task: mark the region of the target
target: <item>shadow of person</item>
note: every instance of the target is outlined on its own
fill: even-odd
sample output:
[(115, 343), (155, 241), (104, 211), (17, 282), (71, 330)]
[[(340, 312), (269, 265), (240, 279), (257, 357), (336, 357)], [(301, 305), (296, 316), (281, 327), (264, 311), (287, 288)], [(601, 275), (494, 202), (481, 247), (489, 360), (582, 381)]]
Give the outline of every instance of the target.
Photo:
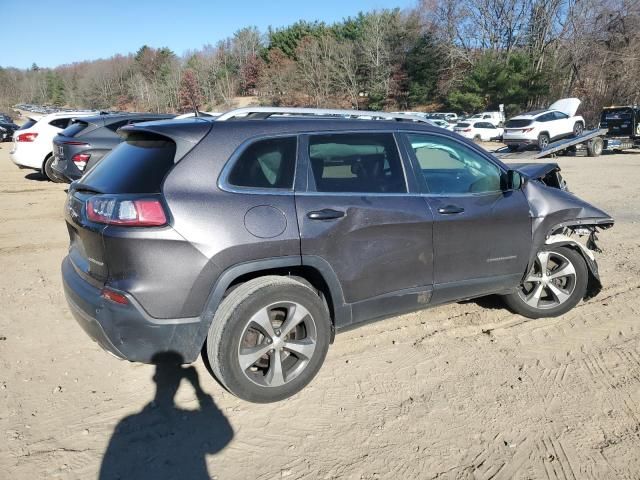
[[(103, 458), (99, 476), (99, 480), (132, 479), (209, 479), (215, 472), (208, 472), (205, 455), (219, 452), (233, 439), (233, 430), (229, 422), (216, 406), (212, 398), (201, 389), (197, 372), (193, 366), (183, 367), (181, 357), (173, 352), (154, 356), (156, 392), (155, 398), (139, 412), (121, 420), (115, 429)], [(199, 405), (197, 410), (180, 409), (174, 403), (174, 397), (183, 379), (187, 380), (194, 388)]]

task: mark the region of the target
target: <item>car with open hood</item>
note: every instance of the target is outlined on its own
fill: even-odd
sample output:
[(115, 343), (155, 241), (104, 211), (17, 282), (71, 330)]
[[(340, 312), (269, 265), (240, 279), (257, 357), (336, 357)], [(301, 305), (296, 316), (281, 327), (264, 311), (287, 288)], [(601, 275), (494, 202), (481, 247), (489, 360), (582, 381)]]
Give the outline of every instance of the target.
[(574, 136), (579, 137), (585, 129), (585, 121), (582, 116), (575, 115), (581, 102), (576, 98), (565, 98), (555, 102), (546, 109), (532, 111), (520, 114), (508, 120), (504, 128), (503, 141), (510, 149), (516, 149), (522, 146), (534, 145), (543, 150), (553, 141)]
[(125, 360), (151, 363), (158, 353), (173, 352), (185, 363), (194, 362), (202, 352), (219, 382), (233, 394), (252, 402), (276, 402), (301, 390), (319, 371), (335, 333), (390, 316), (492, 294), (501, 295), (512, 312), (532, 318), (559, 316), (599, 293), (601, 286), (596, 260), (596, 232), (614, 225), (610, 215), (569, 192), (556, 164), (507, 165), (471, 141), (412, 116), (374, 112), (252, 107), (226, 113), (214, 120), (198, 118), (141, 123), (120, 127), (123, 142), (84, 176), (70, 185), (64, 212), (71, 245), (61, 267), (68, 306), (79, 324), (102, 348)]

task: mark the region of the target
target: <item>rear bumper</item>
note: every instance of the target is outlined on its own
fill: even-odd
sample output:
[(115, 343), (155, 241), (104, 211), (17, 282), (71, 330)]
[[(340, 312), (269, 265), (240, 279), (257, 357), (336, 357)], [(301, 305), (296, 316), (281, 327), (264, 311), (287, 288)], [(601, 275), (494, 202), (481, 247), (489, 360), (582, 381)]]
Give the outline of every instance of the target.
[(57, 178), (65, 182), (70, 183), (75, 180), (81, 177), (81, 174), (77, 175), (71, 175), (66, 171), (68, 170), (67, 165), (68, 162), (64, 160), (60, 160), (60, 158), (56, 156), (53, 163), (51, 164), (51, 168)]
[(100, 290), (87, 282), (77, 273), (70, 260), (67, 256), (62, 262), (62, 274), (65, 295), (70, 309), (75, 319), (87, 334), (105, 350), (120, 358), (135, 362), (152, 363), (157, 354), (171, 352), (180, 355), (186, 364), (196, 360), (202, 347), (201, 323), (199, 318), (169, 319), (156, 319), (148, 315), (130, 295), (126, 295), (130, 301), (128, 305), (120, 305), (103, 298)]
[(10, 157), (13, 163), (20, 168), (26, 168), (38, 170), (42, 169), (42, 161), (39, 156), (38, 153), (27, 147), (21, 145), (19, 149), (14, 145), (10, 153)]
[(509, 137), (503, 136), (501, 141), (507, 145), (532, 145), (537, 144), (538, 140), (536, 139)]

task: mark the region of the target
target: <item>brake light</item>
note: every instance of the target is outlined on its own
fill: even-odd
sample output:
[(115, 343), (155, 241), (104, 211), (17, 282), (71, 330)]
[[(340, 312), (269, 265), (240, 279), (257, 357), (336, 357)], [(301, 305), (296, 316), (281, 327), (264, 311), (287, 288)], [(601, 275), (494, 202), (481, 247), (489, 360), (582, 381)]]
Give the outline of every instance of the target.
[(471, 130), (472, 129), (469, 128), (461, 130), (463, 132), (471, 132)]
[(125, 305), (129, 303), (127, 297), (122, 294), (105, 287), (101, 292), (101, 296), (106, 299), (122, 305)]
[(532, 132), (530, 131), (534, 130), (533, 126), (532, 128), (526, 128), (522, 129), (522, 132), (525, 133)]
[(88, 144), (84, 142), (78, 141), (63, 141), (59, 143), (68, 145), (85, 146), (89, 145)]
[(73, 156), (72, 160), (78, 168), (79, 170), (83, 171), (86, 166), (87, 163), (91, 156), (92, 155), (84, 153), (80, 153)]
[(17, 135), (17, 141), (20, 142), (32, 142), (37, 138), (38, 134), (39, 133), (33, 132), (29, 133), (25, 133)]
[(87, 200), (86, 207), (87, 218), (93, 222), (112, 225), (127, 226), (161, 226), (167, 224), (167, 219), (162, 205), (160, 201), (156, 199), (126, 199), (104, 196), (95, 196)]

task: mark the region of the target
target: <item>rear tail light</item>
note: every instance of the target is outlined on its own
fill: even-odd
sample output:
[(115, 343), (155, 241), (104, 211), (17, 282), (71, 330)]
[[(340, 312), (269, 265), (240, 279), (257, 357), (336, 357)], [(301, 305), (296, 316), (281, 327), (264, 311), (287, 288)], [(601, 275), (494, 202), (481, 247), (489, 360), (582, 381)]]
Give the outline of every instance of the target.
[(87, 218), (93, 222), (112, 225), (141, 227), (144, 226), (159, 226), (166, 225), (167, 221), (163, 206), (159, 200), (150, 198), (142, 198), (128, 199), (106, 196), (95, 196), (87, 200), (86, 205)]
[(85, 167), (91, 156), (92, 155), (84, 153), (80, 153), (73, 156), (72, 160), (76, 166), (77, 166), (80, 171), (83, 171)]
[(32, 142), (37, 138), (38, 134), (39, 133), (33, 132), (29, 133), (25, 133), (17, 135), (17, 141), (20, 142)]
[(124, 305), (128, 304), (129, 302), (126, 296), (118, 292), (112, 290), (106, 287), (101, 290), (101, 296), (106, 299), (119, 304)]
[(59, 143), (68, 145), (83, 146), (87, 146), (88, 144), (84, 142), (78, 141), (63, 141)]
[(530, 132), (534, 130), (534, 128), (526, 128), (522, 129), (523, 134), (524, 133), (526, 133)]
[(463, 132), (471, 132), (471, 130), (472, 129), (469, 128), (461, 130)]

